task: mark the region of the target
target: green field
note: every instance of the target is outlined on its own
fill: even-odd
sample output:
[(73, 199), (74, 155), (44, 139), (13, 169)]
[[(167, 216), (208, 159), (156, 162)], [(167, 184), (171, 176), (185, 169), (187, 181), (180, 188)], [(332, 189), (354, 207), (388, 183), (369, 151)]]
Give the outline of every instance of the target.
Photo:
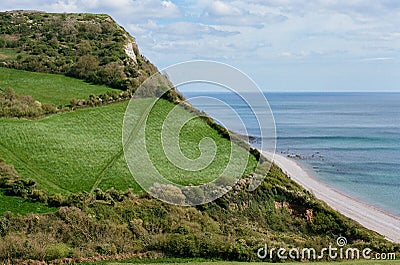
[(49, 207), (43, 204), (44, 203), (34, 202), (30, 201), (22, 198), (21, 197), (9, 196), (4, 195), (0, 190), (0, 215), (7, 211), (11, 211), (12, 213), (16, 213), (24, 215), (30, 213), (41, 213), (52, 212), (58, 210), (55, 208)]
[[(85, 190), (89, 191), (98, 187), (103, 189), (114, 188), (120, 190), (131, 188), (136, 192), (141, 192), (140, 188), (131, 175), (125, 162), (122, 147), (122, 124), (127, 102), (100, 107), (77, 110), (72, 112), (56, 114), (37, 120), (13, 119), (0, 119), (1, 132), (0, 155), (6, 162), (13, 165), (22, 177), (30, 177), (37, 181), (41, 188), (53, 193), (61, 193), (66, 194)], [(212, 180), (217, 177), (229, 159), (231, 142), (223, 138), (215, 131), (198, 118), (191, 120), (181, 129), (180, 140), (181, 149), (189, 157), (194, 158), (199, 155), (198, 145), (200, 140), (206, 136), (214, 139), (218, 147), (218, 151), (214, 161), (206, 168), (198, 172), (186, 171), (172, 165), (164, 155), (160, 140), (160, 132), (164, 116), (176, 105), (160, 99), (151, 113), (146, 131), (147, 147), (151, 157), (158, 170), (170, 179), (185, 184), (202, 182)], [(134, 104), (133, 119), (137, 118), (151, 99), (137, 99)], [(181, 117), (191, 118), (193, 115), (179, 107), (178, 112)], [(252, 155), (247, 172), (251, 171), (257, 163)], [(147, 174), (142, 169), (138, 168), (135, 174)]]
[(56, 106), (69, 104), (70, 100), (74, 98), (77, 99), (87, 99), (91, 93), (98, 95), (112, 89), (106, 86), (96, 85), (92, 85), (81, 80), (60, 75), (40, 73), (12, 69), (0, 67), (0, 89), (11, 88), (18, 94), (31, 96), (35, 99), (43, 103), (50, 103), (56, 105)]

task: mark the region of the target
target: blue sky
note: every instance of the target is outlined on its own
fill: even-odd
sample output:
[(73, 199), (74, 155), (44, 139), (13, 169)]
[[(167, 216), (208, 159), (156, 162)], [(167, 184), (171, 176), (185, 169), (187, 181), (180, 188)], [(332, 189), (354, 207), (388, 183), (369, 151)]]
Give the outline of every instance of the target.
[(261, 89), (268, 91), (400, 91), (400, 0), (269, 0), (223, 1), (200, 0), (196, 1), (120, 0), (62, 0), (56, 1), (38, 0), (2, 1), (0, 10), (31, 9), (53, 12), (85, 12), (109, 14), (136, 38), (142, 53), (160, 68), (179, 62), (195, 59), (208, 59), (227, 63), (238, 68), (253, 78)]

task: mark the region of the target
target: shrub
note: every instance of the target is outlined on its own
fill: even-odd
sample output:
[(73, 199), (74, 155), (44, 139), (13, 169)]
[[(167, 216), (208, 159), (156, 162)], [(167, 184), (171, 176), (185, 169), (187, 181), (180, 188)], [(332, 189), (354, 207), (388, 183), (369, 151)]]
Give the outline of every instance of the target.
[(47, 114), (54, 113), (58, 111), (55, 107), (47, 103), (43, 104), (39, 102), (34, 100), (31, 96), (24, 96), (18, 95), (10, 88), (6, 88), (0, 95), (0, 117), (15, 117), (19, 118), (23, 117), (28, 118), (35, 118)]
[(56, 113), (58, 111), (57, 108), (52, 105), (48, 103), (44, 103), (41, 107), (44, 113), (45, 114), (49, 114)]
[(143, 239), (148, 236), (148, 232), (143, 226), (143, 220), (141, 219), (134, 219), (129, 222), (129, 228), (131, 231), (134, 237), (135, 238), (139, 239)]
[(59, 194), (55, 194), (48, 196), (47, 204), (52, 207), (57, 207), (64, 206), (68, 204), (67, 198), (64, 196), (58, 193)]
[(32, 193), (33, 188), (36, 186), (36, 182), (30, 179), (17, 179), (15, 180), (10, 180), (7, 184), (7, 186), (5, 190), (7, 195), (26, 197), (30, 196)]
[(156, 195), (157, 197), (158, 198), (164, 201), (174, 202), (176, 204), (181, 204), (185, 203), (186, 199), (185, 195), (183, 194), (181, 189), (173, 185), (169, 184), (165, 185), (157, 183), (155, 183), (150, 189), (151, 193)]
[(204, 191), (199, 187), (193, 186), (194, 187), (187, 188), (183, 188), (182, 192), (186, 197), (187, 202), (197, 205), (203, 203), (205, 199)]
[(102, 244), (104, 245), (100, 245), (96, 246), (96, 252), (101, 255), (113, 255), (117, 253), (117, 249), (115, 245), (113, 244)]
[(4, 216), (1, 216), (0, 219), (0, 236), (3, 237), (6, 235), (9, 224), (9, 219)]
[(72, 108), (78, 105), (78, 100), (76, 98), (72, 98), (70, 101), (70, 107), (72, 107)]
[(73, 253), (71, 249), (66, 244), (62, 243), (58, 243), (58, 244), (47, 246), (45, 249), (45, 258), (47, 261), (57, 259), (69, 257), (73, 257)]
[(30, 196), (29, 196), (32, 200), (37, 201), (44, 203), (47, 203), (48, 197), (47, 195), (43, 190), (33, 189)]
[(321, 234), (319, 233), (324, 233), (334, 235), (339, 235), (341, 231), (338, 221), (332, 214), (320, 211), (314, 213), (314, 220), (310, 225), (311, 230), (316, 233)]

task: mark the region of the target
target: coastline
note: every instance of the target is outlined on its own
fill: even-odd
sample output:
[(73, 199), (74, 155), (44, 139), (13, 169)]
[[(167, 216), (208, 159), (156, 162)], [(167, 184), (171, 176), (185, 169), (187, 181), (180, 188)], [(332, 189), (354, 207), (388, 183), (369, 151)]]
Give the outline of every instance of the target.
[(360, 201), (338, 191), (317, 179), (313, 176), (301, 165), (296, 161), (281, 155), (269, 153), (270, 152), (261, 151), (262, 154), (281, 168), (284, 173), (301, 186), (312, 193), (316, 198), (323, 201), (335, 210), (359, 223), (363, 226), (382, 235), (387, 239), (393, 242), (400, 244), (400, 218), (391, 214)]

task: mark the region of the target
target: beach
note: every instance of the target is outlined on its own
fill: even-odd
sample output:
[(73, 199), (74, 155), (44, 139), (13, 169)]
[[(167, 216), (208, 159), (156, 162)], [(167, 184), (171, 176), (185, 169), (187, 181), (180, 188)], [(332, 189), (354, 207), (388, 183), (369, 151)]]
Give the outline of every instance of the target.
[(297, 161), (278, 154), (273, 155), (270, 153), (262, 151), (263, 155), (274, 162), (278, 166), (293, 180), (304, 188), (309, 191), (317, 198), (322, 201), (323, 201), (335, 210), (359, 223), (363, 226), (382, 235), (387, 239), (393, 242), (400, 243), (400, 218), (357, 200), (338, 191), (321, 182), (299, 164)]

